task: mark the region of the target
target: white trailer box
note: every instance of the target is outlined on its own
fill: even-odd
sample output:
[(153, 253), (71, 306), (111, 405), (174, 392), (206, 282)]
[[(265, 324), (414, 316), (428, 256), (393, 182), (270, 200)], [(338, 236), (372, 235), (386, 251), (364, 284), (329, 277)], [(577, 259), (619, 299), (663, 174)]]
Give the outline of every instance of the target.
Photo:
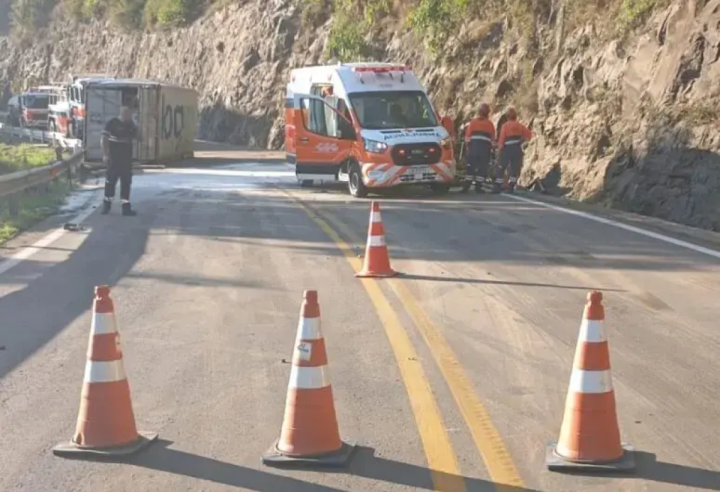
[(158, 160), (163, 161), (193, 157), (198, 119), (198, 93), (191, 89), (167, 85), (160, 85), (159, 101), (160, 103)]
[(85, 95), (86, 114), (84, 140), (86, 162), (96, 162), (102, 160), (101, 134), (109, 120), (118, 116), (123, 105), (129, 106), (133, 112), (133, 118), (138, 128), (139, 136), (133, 148), (133, 159), (141, 164), (164, 162), (192, 157), (194, 153), (194, 142), (198, 117), (198, 93), (193, 90), (148, 80), (126, 79), (116, 79), (88, 83)]

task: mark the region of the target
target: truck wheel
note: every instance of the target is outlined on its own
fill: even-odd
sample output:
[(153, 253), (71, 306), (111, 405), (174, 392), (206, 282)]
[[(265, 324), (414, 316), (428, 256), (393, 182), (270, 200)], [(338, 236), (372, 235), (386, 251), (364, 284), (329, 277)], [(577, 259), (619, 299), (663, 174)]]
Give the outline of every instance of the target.
[(358, 198), (362, 198), (367, 197), (368, 191), (364, 184), (362, 179), (360, 167), (357, 163), (352, 163), (349, 174), (348, 185), (349, 192), (353, 197)]
[(314, 181), (312, 180), (303, 180), (300, 182), (300, 186), (303, 188), (309, 188), (313, 186)]
[(430, 185), (431, 192), (432, 191), (435, 195), (443, 195), (449, 192), (450, 188), (451, 187), (447, 184), (443, 183), (434, 183)]

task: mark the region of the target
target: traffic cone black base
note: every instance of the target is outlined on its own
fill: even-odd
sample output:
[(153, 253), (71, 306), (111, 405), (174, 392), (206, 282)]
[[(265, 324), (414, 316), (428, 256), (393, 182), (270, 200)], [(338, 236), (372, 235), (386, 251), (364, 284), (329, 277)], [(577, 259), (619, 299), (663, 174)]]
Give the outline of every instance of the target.
[(139, 452), (157, 440), (159, 434), (147, 432), (139, 432), (138, 439), (132, 443), (124, 446), (101, 448), (96, 448), (79, 446), (72, 442), (61, 444), (53, 448), (53, 454), (60, 457), (71, 458), (94, 457), (118, 457), (129, 456)]
[(626, 443), (622, 443), (622, 447), (624, 451), (623, 455), (619, 460), (611, 462), (594, 462), (572, 461), (562, 457), (556, 453), (557, 441), (551, 441), (546, 448), (546, 465), (549, 471), (568, 472), (574, 471), (617, 472), (630, 472), (634, 470), (636, 466), (635, 459), (635, 449), (630, 445)]
[(343, 442), (341, 447), (338, 451), (327, 454), (315, 456), (291, 456), (281, 453), (278, 449), (278, 440), (273, 445), (262, 457), (262, 463), (268, 466), (283, 467), (304, 467), (308, 468), (333, 467), (342, 467), (348, 464), (351, 460), (356, 447), (355, 443)]

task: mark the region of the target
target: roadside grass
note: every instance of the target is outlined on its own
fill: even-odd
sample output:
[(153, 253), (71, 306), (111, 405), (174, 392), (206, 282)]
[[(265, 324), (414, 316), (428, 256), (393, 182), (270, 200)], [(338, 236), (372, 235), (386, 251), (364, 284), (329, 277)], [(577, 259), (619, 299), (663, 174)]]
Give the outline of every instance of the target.
[(41, 167), (50, 164), (56, 160), (56, 155), (54, 150), (46, 146), (25, 143), (17, 145), (0, 144), (0, 175), (37, 167)]
[(74, 188), (73, 184), (66, 179), (61, 178), (56, 181), (50, 183), (45, 187), (41, 187), (37, 190), (28, 190), (20, 195), (18, 201), (18, 212), (16, 216), (11, 216), (8, 198), (0, 199), (0, 245), (48, 217), (56, 213), (64, 203), (67, 196)]

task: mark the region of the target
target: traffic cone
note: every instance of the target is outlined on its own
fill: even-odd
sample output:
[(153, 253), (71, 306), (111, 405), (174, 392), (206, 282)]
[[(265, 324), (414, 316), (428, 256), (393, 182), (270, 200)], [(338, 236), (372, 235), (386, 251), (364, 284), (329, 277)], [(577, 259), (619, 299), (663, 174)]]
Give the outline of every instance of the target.
[(385, 233), (382, 220), (379, 203), (373, 200), (371, 209), (368, 235), (363, 267), (361, 272), (357, 273), (356, 277), (366, 278), (367, 277), (393, 277), (399, 274), (392, 269), (385, 240)]
[(285, 465), (308, 466), (343, 466), (349, 461), (354, 450), (354, 445), (343, 442), (340, 437), (334, 404), (332, 389), (329, 379), (325, 344), (320, 325), (320, 310), (317, 291), (305, 291), (297, 333), (283, 421), (280, 437), (262, 458), (263, 464), (279, 466)]
[(70, 443), (59, 445), (52, 449), (55, 455), (65, 457), (74, 457), (80, 455), (96, 455), (113, 457), (130, 455), (140, 450), (158, 438), (157, 433), (139, 433), (136, 428), (129, 386), (124, 367), (122, 352), (114, 314), (114, 306), (108, 286), (100, 286), (95, 288), (93, 315), (84, 380), (75, 435)]
[(603, 330), (604, 310), (601, 293), (594, 291), (588, 294), (576, 350), (559, 440), (548, 444), (546, 456), (546, 464), (549, 470), (554, 471), (586, 469), (590, 470), (629, 471), (635, 469), (634, 448), (621, 442), (611, 375), (610, 359), (608, 343)]

